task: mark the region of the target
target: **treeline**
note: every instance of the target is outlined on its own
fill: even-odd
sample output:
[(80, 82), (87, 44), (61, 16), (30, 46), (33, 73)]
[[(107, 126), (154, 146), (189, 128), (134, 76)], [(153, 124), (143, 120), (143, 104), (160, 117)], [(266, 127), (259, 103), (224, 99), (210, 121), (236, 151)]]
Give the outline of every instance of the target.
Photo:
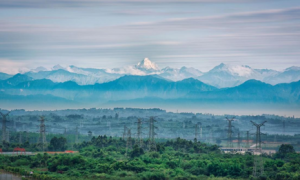
[[(16, 167), (31, 170), (38, 174), (42, 174), (57, 179), (126, 179), (159, 180), (175, 179), (179, 180), (188, 179), (255, 179), (252, 176), (254, 162), (253, 160), (254, 156), (250, 154), (241, 155), (237, 154), (222, 154), (216, 145), (212, 146), (200, 142), (187, 140), (179, 138), (156, 144), (156, 151), (148, 151), (148, 141), (143, 141), (141, 148), (135, 142), (133, 138), (130, 144), (121, 138), (115, 138), (104, 136), (97, 137), (93, 137), (91, 141), (75, 144), (73, 147), (79, 150), (79, 154), (57, 154), (53, 155), (43, 154), (39, 154), (35, 156), (6, 156), (0, 155), (0, 164), (6, 167)], [(264, 173), (259, 179), (291, 180), (296, 179), (300, 179), (300, 155), (296, 153), (291, 145), (282, 145), (278, 153), (272, 156), (263, 155), (264, 165)], [(42, 168), (49, 171), (38, 171)], [(133, 148), (127, 146), (132, 143)]]

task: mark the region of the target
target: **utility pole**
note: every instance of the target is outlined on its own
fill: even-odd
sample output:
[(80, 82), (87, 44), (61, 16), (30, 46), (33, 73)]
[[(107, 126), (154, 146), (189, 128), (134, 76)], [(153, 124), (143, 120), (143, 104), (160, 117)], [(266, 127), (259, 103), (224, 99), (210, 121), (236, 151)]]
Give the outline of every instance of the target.
[(142, 123), (141, 119), (138, 119), (137, 123), (136, 121), (137, 125), (137, 137), (135, 141), (135, 144), (140, 148), (144, 147), (143, 146), (142, 133)]
[(6, 118), (9, 114), (11, 112), (9, 112), (5, 114), (1, 112), (0, 113), (2, 117), (2, 140), (1, 145), (5, 140), (6, 142), (7, 137), (6, 139), (6, 125), (7, 119)]
[(154, 126), (154, 123), (157, 121), (153, 118), (155, 117), (150, 117), (149, 124), (149, 143), (148, 141), (149, 145), (148, 143), (149, 149), (149, 151), (157, 151), (157, 149), (155, 141), (155, 136), (156, 134), (154, 130), (156, 129), (154, 128), (158, 128)]
[(46, 131), (45, 124), (45, 120), (43, 116), (41, 116), (39, 122), (40, 120), (40, 130), (39, 134), (40, 132), (39, 138), (39, 142), (42, 147), (43, 152), (45, 150), (46, 142), (46, 137), (45, 133)]
[(264, 126), (264, 122), (265, 123), (268, 121), (264, 121), (263, 123), (258, 124), (252, 121), (250, 122), (257, 128), (256, 133), (256, 149), (259, 148), (260, 155), (255, 157), (254, 158), (253, 177), (257, 178), (263, 175), (264, 171), (264, 164), (261, 154), (262, 156), (261, 141), (261, 134), (263, 134), (260, 130), (261, 126)]
[(235, 117), (234, 117), (230, 119), (229, 120), (226, 116), (226, 118), (228, 122), (228, 129), (227, 133), (228, 137), (227, 145), (228, 147), (232, 147), (232, 136), (233, 130), (232, 132), (232, 127), (235, 127), (231, 125), (233, 124), (231, 124)]
[(127, 157), (128, 149), (132, 149), (132, 144), (131, 133), (131, 129), (128, 129), (127, 134), (126, 150), (126, 155)]

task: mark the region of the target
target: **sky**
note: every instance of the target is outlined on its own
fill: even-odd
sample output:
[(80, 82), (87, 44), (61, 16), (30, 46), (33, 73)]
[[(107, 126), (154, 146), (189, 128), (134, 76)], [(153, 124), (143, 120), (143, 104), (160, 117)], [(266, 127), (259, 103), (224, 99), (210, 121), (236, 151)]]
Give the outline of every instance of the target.
[(64, 66), (73, 65), (81, 67), (104, 68), (116, 68), (135, 64), (147, 57), (161, 68), (167, 66), (178, 68), (184, 66), (193, 67), (205, 72), (222, 63), (229, 64), (248, 65), (253, 68), (282, 70), (291, 66), (300, 66), (300, 0), (294, 0), (8, 0), (0, 0), (0, 71), (11, 74), (21, 72), (41, 66), (49, 68), (57, 64)]

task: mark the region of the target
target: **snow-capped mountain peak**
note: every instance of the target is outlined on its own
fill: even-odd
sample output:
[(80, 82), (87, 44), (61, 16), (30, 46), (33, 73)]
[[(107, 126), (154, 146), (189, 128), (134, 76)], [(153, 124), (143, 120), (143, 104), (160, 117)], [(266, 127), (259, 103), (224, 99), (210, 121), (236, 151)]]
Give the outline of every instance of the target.
[(145, 58), (135, 66), (137, 69), (153, 70), (158, 71), (159, 69), (157, 65), (153, 62), (152, 62), (147, 58)]
[(286, 69), (284, 70), (287, 71), (300, 71), (300, 67), (296, 66), (292, 66)]
[(233, 65), (221, 63), (221, 64), (212, 69), (211, 72), (226, 72), (232, 75), (236, 75), (240, 76), (247, 77), (251, 76), (253, 73), (253, 69), (251, 67), (244, 65)]
[(65, 68), (58, 64), (54, 66), (53, 65), (52, 70), (54, 70), (65, 69)]
[(37, 72), (44, 71), (48, 71), (48, 69), (44, 67), (40, 66), (36, 68), (31, 70), (31, 72)]

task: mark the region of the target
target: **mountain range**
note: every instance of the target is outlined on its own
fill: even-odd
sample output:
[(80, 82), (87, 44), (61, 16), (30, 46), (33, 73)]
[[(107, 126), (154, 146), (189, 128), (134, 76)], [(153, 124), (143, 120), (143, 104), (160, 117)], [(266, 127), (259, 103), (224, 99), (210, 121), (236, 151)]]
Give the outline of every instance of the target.
[[(231, 65), (222, 63), (207, 72), (202, 72), (199, 70), (192, 67), (186, 67), (176, 68), (166, 67), (161, 69), (153, 62), (151, 62), (147, 57), (136, 65), (119, 68), (107, 69), (83, 68), (77, 67), (72, 65), (67, 67), (64, 67), (57, 65), (50, 69), (39, 67), (24, 73), (23, 74), (35, 80), (42, 79), (48, 79), (54, 82), (64, 82), (71, 81), (75, 82), (79, 85), (93, 85), (96, 83), (104, 83), (113, 81), (123, 76), (130, 75), (141, 75), (139, 76), (155, 75), (159, 76), (170, 81), (180, 81), (189, 78), (197, 79), (204, 83), (218, 88), (233, 87), (237, 86), (251, 79), (258, 80), (273, 85), (281, 83), (286, 83), (295, 82), (300, 80), (300, 67), (292, 67), (288, 68), (283, 71), (279, 71), (268, 69), (254, 69), (245, 65)], [(0, 80), (7, 80), (13, 76), (4, 73), (0, 73)]]
[[(179, 81), (174, 82), (155, 74), (142, 76), (138, 75), (126, 75), (112, 81), (103, 83), (97, 83), (93, 85), (79, 85), (75, 82), (71, 81), (61, 82), (54, 82), (48, 79), (35, 79), (24, 74), (18, 74), (8, 79), (0, 81), (0, 102), (20, 104), (24, 104), (24, 102), (34, 102), (41, 101), (44, 99), (43, 103), (52, 103), (51, 98), (56, 104), (57, 109), (61, 101), (61, 105), (73, 102), (73, 106), (87, 104), (91, 106), (95, 106), (113, 101), (130, 101), (138, 99), (150, 99), (150, 101), (160, 99), (161, 102), (167, 102), (175, 100), (183, 100), (187, 103), (191, 102), (202, 103), (220, 103), (224, 102), (235, 103), (242, 103), (277, 104), (300, 105), (300, 81), (289, 83), (284, 83), (275, 85), (271, 85), (257, 80), (249, 80), (237, 86), (228, 88), (218, 88), (207, 84), (193, 78), (189, 78)], [(30, 107), (30, 103), (26, 104)]]

